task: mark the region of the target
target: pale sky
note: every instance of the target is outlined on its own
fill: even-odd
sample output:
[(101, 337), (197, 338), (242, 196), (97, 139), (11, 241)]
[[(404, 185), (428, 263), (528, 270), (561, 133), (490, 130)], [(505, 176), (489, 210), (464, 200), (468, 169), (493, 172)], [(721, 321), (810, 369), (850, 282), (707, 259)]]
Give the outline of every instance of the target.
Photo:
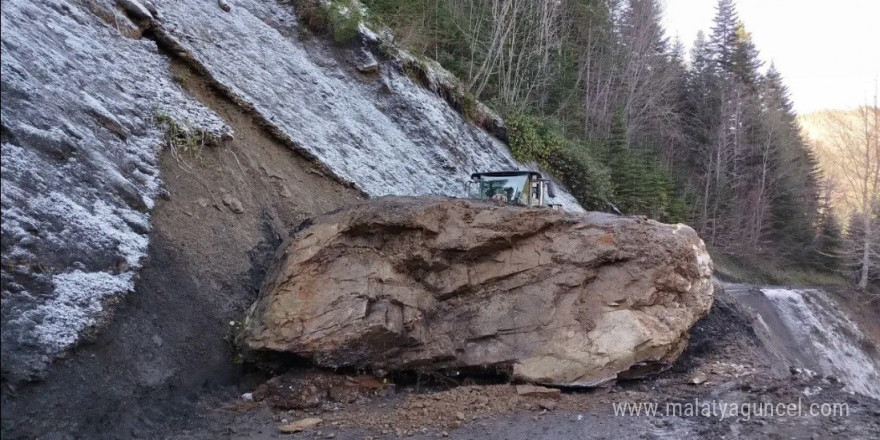
[[(740, 17), (766, 62), (774, 61), (790, 90), (796, 110), (800, 113), (833, 108), (849, 108), (872, 103), (880, 70), (880, 0), (735, 0)], [(664, 25), (670, 38), (679, 36), (689, 51), (699, 29), (709, 34), (717, 0), (661, 0), (665, 5)]]

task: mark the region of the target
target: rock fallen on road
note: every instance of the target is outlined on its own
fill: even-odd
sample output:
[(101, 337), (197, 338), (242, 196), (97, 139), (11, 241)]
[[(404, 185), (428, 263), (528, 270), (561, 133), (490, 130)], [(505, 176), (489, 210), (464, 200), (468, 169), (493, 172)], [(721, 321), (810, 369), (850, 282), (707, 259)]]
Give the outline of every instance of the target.
[(687, 226), (594, 212), (583, 214), (440, 197), (382, 197), (318, 217), (281, 246), (255, 304), (249, 310), (240, 338), (248, 357), (264, 352), (285, 352), (303, 356), (324, 367), (349, 367), (391, 371), (479, 367), (510, 372), (515, 380), (546, 385), (591, 386), (619, 378), (641, 376), (668, 367), (686, 347), (689, 328), (709, 310), (712, 302), (711, 261), (699, 236)]

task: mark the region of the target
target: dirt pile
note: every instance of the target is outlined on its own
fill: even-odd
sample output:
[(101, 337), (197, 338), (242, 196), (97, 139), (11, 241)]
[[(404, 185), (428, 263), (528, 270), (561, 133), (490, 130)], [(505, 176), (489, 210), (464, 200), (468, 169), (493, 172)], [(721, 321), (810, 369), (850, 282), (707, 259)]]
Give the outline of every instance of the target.
[(273, 377), (256, 389), (252, 395), (252, 399), (259, 402), (264, 402), (277, 409), (288, 410), (316, 408), (335, 403), (353, 403), (367, 397), (385, 394), (388, 390), (387, 381), (382, 381), (372, 376), (346, 376), (312, 371), (304, 372), (297, 371)]
[(282, 247), (243, 328), (242, 339), (249, 352), (278, 351), (305, 356), (325, 367), (347, 366), (377, 370), (448, 369), (476, 367), (512, 374), (516, 380), (546, 384), (588, 386), (620, 377), (633, 377), (668, 366), (685, 348), (688, 328), (709, 310), (712, 300), (711, 263), (700, 238), (688, 227), (598, 213), (579, 214), (435, 197), (384, 197), (319, 217)]
[(520, 395), (513, 385), (473, 385), (457, 387), (442, 391), (408, 394), (388, 408), (378, 409), (375, 404), (350, 406), (344, 410), (324, 415), (331, 423), (336, 422), (335, 426), (364, 428), (380, 434), (409, 435), (426, 432), (426, 428), (438, 432), (455, 429), (472, 422), (486, 418), (519, 411), (533, 411), (538, 415), (558, 408), (575, 409), (580, 403), (577, 395), (564, 394), (553, 399)]

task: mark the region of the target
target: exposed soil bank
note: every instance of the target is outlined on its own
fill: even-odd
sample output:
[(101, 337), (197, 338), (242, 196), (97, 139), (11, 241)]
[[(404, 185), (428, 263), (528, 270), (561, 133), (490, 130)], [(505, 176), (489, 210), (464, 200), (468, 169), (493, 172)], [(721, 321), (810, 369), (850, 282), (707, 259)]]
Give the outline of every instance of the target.
[(95, 340), (80, 346), (67, 358), (56, 363), (44, 381), (6, 390), (3, 395), (3, 438), (125, 438), (148, 437), (185, 419), (200, 397), (227, 389), (234, 395), (242, 373), (224, 336), (230, 333), (230, 322), (240, 319), (254, 299), (266, 264), (280, 241), (304, 219), (358, 200), (359, 193), (326, 176), (313, 164), (274, 139), (254, 118), (213, 90), (207, 83), (183, 64), (172, 61), (172, 72), (188, 91), (223, 118), (234, 130), (235, 139), (218, 146), (179, 151), (164, 150), (159, 163), (167, 197), (159, 201), (152, 214), (148, 262), (141, 272), (134, 291), (118, 305), (113, 320)]

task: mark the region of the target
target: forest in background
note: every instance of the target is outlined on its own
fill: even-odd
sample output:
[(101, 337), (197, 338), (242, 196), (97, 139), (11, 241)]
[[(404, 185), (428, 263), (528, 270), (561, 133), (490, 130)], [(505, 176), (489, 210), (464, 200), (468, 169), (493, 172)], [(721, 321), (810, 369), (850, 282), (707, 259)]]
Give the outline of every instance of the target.
[[(834, 194), (815, 154), (803, 136), (781, 73), (773, 65), (765, 66), (745, 24), (738, 17), (734, 0), (719, 0), (710, 33), (698, 35), (689, 54), (680, 41), (672, 41), (661, 26), (662, 8), (659, 0), (366, 0), (368, 19), (391, 28), (398, 44), (418, 55), (434, 59), (461, 79), (470, 98), (485, 102), (505, 116), (511, 151), (521, 161), (536, 163), (559, 179), (586, 208), (604, 210), (614, 207), (626, 214), (644, 215), (668, 222), (682, 221), (694, 227), (713, 251), (734, 259), (782, 261), (812, 270), (849, 273), (856, 281), (863, 267), (869, 282), (879, 283), (877, 257), (861, 259), (871, 243), (876, 254), (877, 212), (852, 205), (852, 213), (834, 209)], [(866, 149), (876, 149), (876, 120), (873, 145), (867, 138)]]

